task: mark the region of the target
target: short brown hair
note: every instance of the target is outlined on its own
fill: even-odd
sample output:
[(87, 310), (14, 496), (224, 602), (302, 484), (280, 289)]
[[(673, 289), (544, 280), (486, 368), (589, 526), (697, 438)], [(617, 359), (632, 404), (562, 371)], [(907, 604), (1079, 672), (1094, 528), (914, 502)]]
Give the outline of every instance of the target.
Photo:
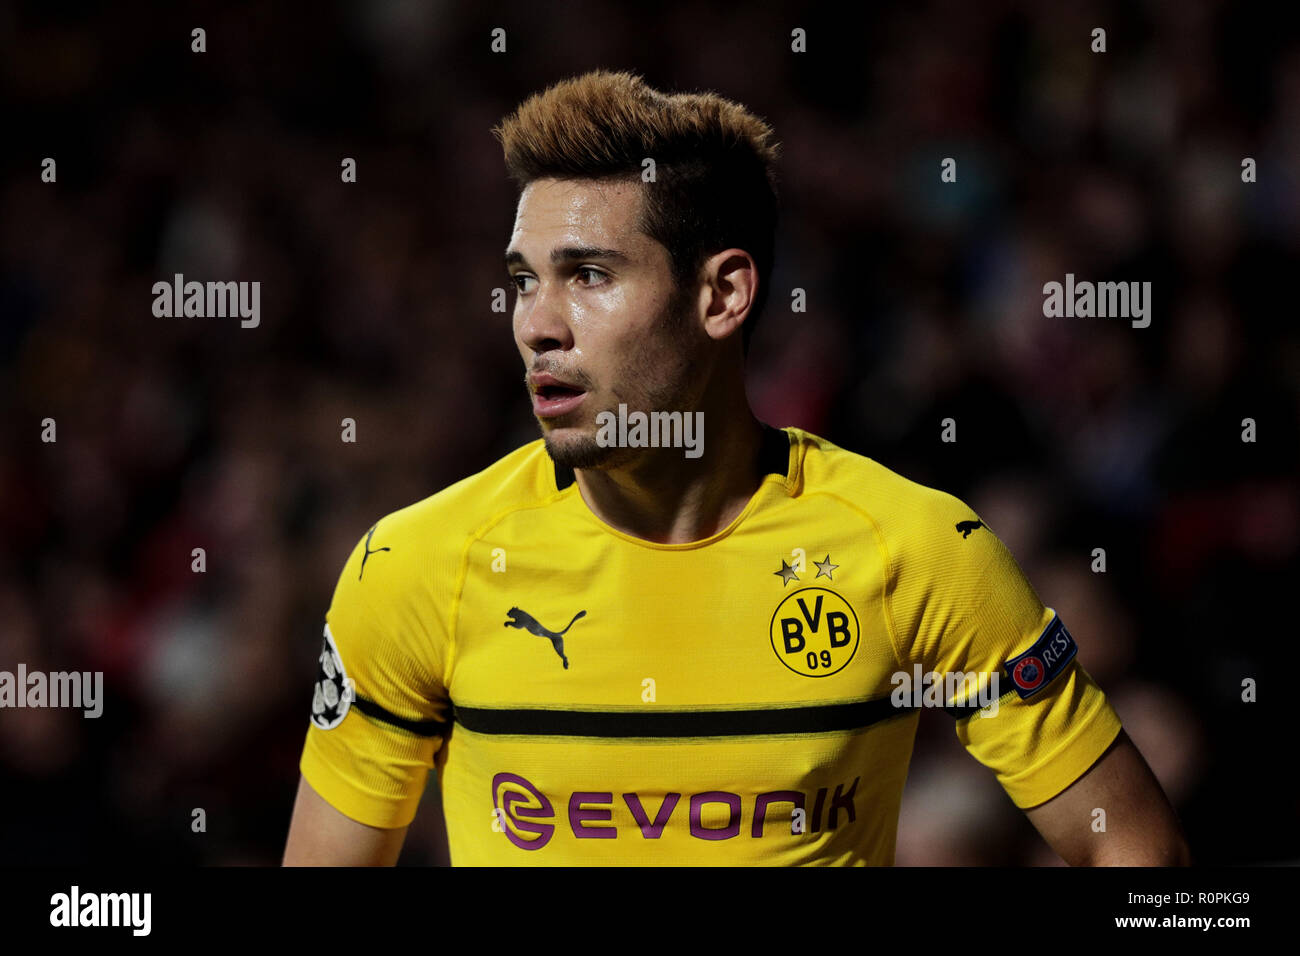
[(643, 159), (654, 159), (657, 181), (645, 184), (639, 229), (668, 249), (678, 292), (688, 289), (708, 256), (728, 248), (742, 248), (754, 258), (759, 274), (758, 292), (741, 331), (745, 350), (768, 295), (773, 264), (777, 210), (776, 161), (780, 150), (770, 126), (742, 106), (710, 92), (665, 94), (653, 89), (634, 73), (597, 70), (559, 82), (526, 100), (492, 132), (504, 149), (507, 173), (521, 191), (532, 181), (545, 178), (640, 181)]

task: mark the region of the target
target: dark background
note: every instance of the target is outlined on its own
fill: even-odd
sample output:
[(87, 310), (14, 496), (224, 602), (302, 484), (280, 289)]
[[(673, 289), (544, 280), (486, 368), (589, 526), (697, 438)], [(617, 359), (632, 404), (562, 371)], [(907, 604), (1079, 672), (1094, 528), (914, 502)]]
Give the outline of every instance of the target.
[[(312, 4), (0, 4), (0, 395), (0, 669), (103, 670), (108, 700), (98, 721), (64, 710), (0, 710), (0, 863), (275, 864), (284, 846), (325, 609), (348, 550), (378, 517), (430, 494), (536, 437), (507, 316), (489, 310), (515, 208), (491, 127), (533, 91), (591, 68), (632, 69), (665, 91), (711, 89), (763, 115), (782, 141), (782, 216), (772, 297), (750, 355), (750, 396), (760, 419), (804, 428), (967, 500), (1002, 538), (1081, 643), (1081, 660), (1102, 685), (1180, 812), (1199, 862), (1300, 862), (1300, 802), (1292, 783), (1293, 595), (1300, 578), (1300, 345), (1294, 301), (1300, 266), (1300, 44), (1269, 6), (1207, 2), (1127, 3), (914, 2), (865, 11), (812, 12), (781, 4), (356, 2)], [(899, 864), (1059, 863), (988, 773), (961, 750), (946, 715), (925, 712), (903, 803)], [(154, 318), (151, 285), (173, 276), (262, 282), (261, 327), (243, 330), (238, 319)], [(1079, 279), (1152, 281), (1152, 325), (1134, 330), (1125, 319), (1043, 318), (1043, 282)], [(439, 862), (436, 786), (430, 788), (402, 862)], [(940, 183), (940, 159), (957, 158), (958, 183)], [(340, 183), (341, 158), (357, 159), (358, 183)], [(808, 53), (790, 52), (792, 28), (808, 30)], [(788, 311), (793, 287), (808, 291), (808, 312)], [(491, 28), (507, 30), (507, 53), (490, 53)], [(957, 419), (958, 442), (940, 442), (940, 420)], [(340, 442), (341, 418), (358, 422), (358, 442)], [(1089, 52), (1095, 26), (1106, 28), (1108, 53)], [(191, 28), (207, 30), (207, 53), (191, 53)], [(191, 572), (191, 548), (207, 549), (207, 573)], [(1258, 183), (1240, 181), (1244, 156), (1258, 161)], [(1091, 573), (1092, 548), (1106, 548), (1108, 572)], [(45, 156), (57, 159), (57, 184), (39, 180)], [(44, 417), (57, 420), (57, 444), (39, 440)], [(1259, 704), (1240, 701), (1246, 677), (1258, 681)], [(1242, 418), (1256, 419), (1257, 442), (1241, 442)], [(191, 810), (202, 807), (208, 830), (191, 832)]]

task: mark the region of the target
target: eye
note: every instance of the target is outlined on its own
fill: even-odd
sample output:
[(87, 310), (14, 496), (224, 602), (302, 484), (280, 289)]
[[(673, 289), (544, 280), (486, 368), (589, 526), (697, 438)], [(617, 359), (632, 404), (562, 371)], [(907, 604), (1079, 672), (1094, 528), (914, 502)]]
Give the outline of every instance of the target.
[(515, 274), (509, 278), (515, 288), (516, 292), (522, 294), (528, 291), (520, 285), (521, 281), (525, 281), (534, 280), (535, 277), (524, 274)]
[[(587, 273), (602, 278), (606, 278), (607, 274), (600, 270), (589, 266), (581, 266), (576, 270), (578, 274)], [(585, 284), (589, 285), (600, 284), (599, 282), (588, 282)]]

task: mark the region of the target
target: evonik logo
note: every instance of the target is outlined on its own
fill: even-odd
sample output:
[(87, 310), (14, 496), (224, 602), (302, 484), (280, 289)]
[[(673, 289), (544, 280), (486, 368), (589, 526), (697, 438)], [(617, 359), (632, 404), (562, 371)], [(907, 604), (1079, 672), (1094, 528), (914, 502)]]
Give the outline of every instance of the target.
[[(567, 795), (567, 827), (576, 839), (615, 839), (622, 835), (650, 840), (661, 838), (667, 827), (686, 829), (693, 838), (710, 841), (737, 839), (744, 831), (752, 840), (775, 834), (816, 833), (856, 821), (854, 800), (860, 776), (848, 784), (837, 784), (832, 791), (824, 786), (810, 795), (798, 790), (773, 790), (749, 797), (729, 791), (706, 791), (685, 795), (674, 791), (651, 799), (635, 792), (621, 794), (616, 802), (613, 792), (573, 791)], [(519, 849), (538, 850), (549, 844), (557, 829), (555, 803), (524, 776), (502, 771), (492, 778), (493, 815), (506, 837)], [(723, 826), (705, 825), (706, 807), (716, 807), (706, 813), (711, 822), (727, 815)], [(614, 816), (625, 808), (631, 819), (619, 825)], [(770, 827), (766, 824), (794, 819), (796, 824)], [(658, 798), (658, 806), (646, 804)]]

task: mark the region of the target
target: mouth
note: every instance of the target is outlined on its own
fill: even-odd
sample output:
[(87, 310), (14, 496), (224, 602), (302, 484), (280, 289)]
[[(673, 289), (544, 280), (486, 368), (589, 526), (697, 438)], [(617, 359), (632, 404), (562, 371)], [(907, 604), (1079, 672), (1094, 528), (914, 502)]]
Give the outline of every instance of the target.
[(579, 406), (586, 395), (586, 391), (580, 387), (563, 382), (549, 375), (540, 375), (530, 380), (532, 391), (533, 407), (535, 415), (546, 418), (555, 417), (566, 414)]

